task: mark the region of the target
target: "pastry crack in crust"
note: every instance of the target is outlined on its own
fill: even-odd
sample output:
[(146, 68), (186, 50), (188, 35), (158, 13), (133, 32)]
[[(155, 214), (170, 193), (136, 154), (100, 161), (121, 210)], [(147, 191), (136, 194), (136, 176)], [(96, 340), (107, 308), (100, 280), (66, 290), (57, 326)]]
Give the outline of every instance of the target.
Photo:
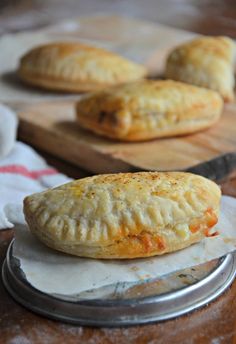
[(213, 91), (170, 80), (160, 81), (144, 80), (119, 86), (95, 93), (80, 100), (76, 106), (77, 118), (79, 125), (96, 133), (111, 138), (126, 141), (137, 141), (172, 136), (188, 134), (207, 128), (217, 122), (222, 112), (223, 102), (219, 94)]
[(131, 258), (146, 257), (171, 252), (189, 246), (205, 237), (214, 234), (209, 230), (216, 224), (219, 210), (220, 190), (215, 183), (202, 177), (187, 173), (175, 172), (164, 173), (152, 172), (141, 172), (137, 173), (123, 173), (90, 177), (69, 183), (54, 189), (29, 196), (24, 200), (24, 209), (26, 220), (31, 231), (43, 242), (50, 247), (75, 255), (96, 258)]

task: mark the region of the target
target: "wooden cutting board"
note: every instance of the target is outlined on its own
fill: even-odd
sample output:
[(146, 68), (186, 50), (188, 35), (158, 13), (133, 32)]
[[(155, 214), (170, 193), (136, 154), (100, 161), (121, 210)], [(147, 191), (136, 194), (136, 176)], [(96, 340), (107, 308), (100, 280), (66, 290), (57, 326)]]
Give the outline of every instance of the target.
[[(157, 140), (140, 143), (121, 143), (102, 138), (79, 128), (75, 121), (73, 96), (69, 100), (61, 94), (53, 94), (53, 99), (27, 106), (19, 114), (20, 122), (19, 135), (20, 139), (51, 154), (73, 163), (83, 168), (96, 173), (142, 170), (187, 170), (196, 172), (214, 179), (223, 177), (236, 167), (236, 118), (236, 104), (226, 105), (221, 120), (212, 128), (206, 131), (189, 136)], [(148, 68), (151, 75), (161, 74), (167, 53), (174, 46), (191, 38), (195, 34), (144, 21), (114, 16), (97, 16), (99, 17), (83, 18), (79, 20), (78, 30), (71, 33), (60, 32), (60, 28), (49, 31), (50, 39), (78, 39), (91, 42), (115, 51), (138, 62), (144, 63)], [(28, 102), (33, 99), (33, 89), (29, 90)], [(33, 35), (29, 41), (35, 41)], [(35, 94), (39, 91), (35, 89)], [(51, 94), (47, 92), (46, 96)]]
[(213, 178), (218, 178), (222, 177), (233, 167), (236, 162), (235, 154), (236, 148), (236, 104), (229, 104), (225, 106), (223, 115), (219, 122), (214, 126), (206, 131), (182, 137), (154, 140), (148, 142), (134, 143), (122, 143), (102, 138), (80, 128), (75, 121), (74, 105), (73, 101), (51, 102), (32, 105), (20, 113), (20, 127), (19, 134), (20, 138), (30, 144), (75, 164), (90, 171), (97, 173), (142, 170), (191, 170)]

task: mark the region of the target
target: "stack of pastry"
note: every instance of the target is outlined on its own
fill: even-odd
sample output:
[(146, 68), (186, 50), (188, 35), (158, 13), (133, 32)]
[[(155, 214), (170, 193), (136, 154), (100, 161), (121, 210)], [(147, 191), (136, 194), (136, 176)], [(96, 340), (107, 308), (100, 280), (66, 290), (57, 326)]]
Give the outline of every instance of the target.
[[(29, 84), (57, 91), (82, 92), (93, 91), (76, 103), (77, 120), (80, 126), (102, 136), (123, 141), (140, 141), (179, 135), (190, 134), (207, 128), (217, 122), (221, 115), (224, 101), (232, 101), (234, 84), (233, 62), (235, 50), (234, 42), (224, 37), (201, 37), (174, 49), (167, 58), (165, 74), (167, 80), (153, 80), (143, 79), (148, 74), (144, 67), (107, 51), (77, 43), (58, 43), (50, 44), (33, 49), (20, 60), (19, 74), (21, 79)], [(50, 190), (27, 197), (24, 206), (25, 216), (31, 230), (40, 240), (50, 247), (68, 253), (85, 257), (100, 258), (132, 258), (153, 256), (181, 249), (200, 240), (204, 237), (218, 234), (212, 228), (217, 222), (219, 210), (220, 190), (216, 184), (202, 177), (182, 172), (163, 173), (153, 172), (134, 173), (106, 175), (90, 177)]]
[(232, 101), (234, 97), (234, 73), (233, 66), (235, 51), (235, 43), (227, 37), (201, 37), (175, 48), (167, 59), (165, 75), (169, 80), (162, 81), (142, 80), (147, 74), (145, 67), (137, 64), (105, 50), (78, 43), (54, 43), (35, 48), (25, 55), (21, 60), (18, 72), (22, 80), (30, 84), (57, 91), (81, 92), (92, 91), (95, 92), (78, 102), (76, 109), (78, 122), (82, 127), (90, 130), (100, 135), (119, 140), (129, 141), (146, 140), (162, 137), (189, 134), (209, 127), (218, 120), (222, 112), (223, 100)]

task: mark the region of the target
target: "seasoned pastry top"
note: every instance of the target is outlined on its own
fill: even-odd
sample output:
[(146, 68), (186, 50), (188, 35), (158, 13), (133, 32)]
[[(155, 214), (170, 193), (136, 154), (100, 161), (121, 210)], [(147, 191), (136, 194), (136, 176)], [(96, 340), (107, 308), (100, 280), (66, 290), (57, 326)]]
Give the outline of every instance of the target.
[(138, 235), (144, 231), (152, 234), (169, 232), (167, 230), (174, 230), (177, 225), (188, 225), (197, 219), (202, 219), (207, 214), (216, 217), (218, 213), (220, 194), (220, 189), (215, 183), (205, 178), (188, 173), (174, 172), (165, 173), (151, 172), (140, 172), (138, 173), (124, 173), (94, 176), (75, 181), (56, 188), (27, 197), (24, 202), (24, 213), (37, 230), (42, 230), (47, 233), (57, 241), (64, 240), (72, 244), (81, 243), (85, 245), (108, 245), (129, 236)]
[(221, 111), (223, 104), (222, 100), (218, 93), (210, 90), (170, 80), (144, 80), (124, 85), (118, 86), (95, 93), (80, 100), (77, 104), (77, 115), (79, 123), (84, 124), (91, 122), (91, 128), (96, 125), (107, 129), (116, 132), (117, 137), (123, 137), (133, 130), (149, 130), (156, 129), (177, 124), (181, 121), (199, 120), (213, 117)]
[(53, 43), (37, 47), (33, 49), (21, 58), (19, 72), (23, 75), (28, 74), (36, 77), (39, 76), (74, 82), (92, 82), (112, 84), (114, 82), (124, 82), (130, 80), (135, 80), (143, 77), (146, 73), (146, 68), (113, 53), (100, 48), (88, 46), (84, 44), (76, 42), (66, 42), (62, 43)]

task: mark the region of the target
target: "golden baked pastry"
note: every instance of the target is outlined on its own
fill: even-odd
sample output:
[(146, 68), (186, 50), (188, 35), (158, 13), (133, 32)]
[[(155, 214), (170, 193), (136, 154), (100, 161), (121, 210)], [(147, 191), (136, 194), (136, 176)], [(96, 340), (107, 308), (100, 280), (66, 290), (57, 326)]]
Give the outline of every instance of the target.
[(235, 49), (235, 43), (230, 39), (226, 37), (200, 37), (177, 47), (171, 52), (167, 60), (165, 73), (166, 77), (175, 80), (181, 81), (195, 85), (208, 88), (219, 92), (225, 101), (232, 101), (234, 98), (234, 71)]
[(65, 42), (63, 43), (52, 43), (34, 48), (21, 58), (18, 73), (22, 80), (30, 84), (44, 88), (57, 91), (82, 92), (101, 89), (107, 86), (138, 80), (146, 75), (146, 70), (144, 66), (139, 65), (113, 53), (99, 48), (89, 46), (76, 42)]
[(96, 133), (107, 137), (125, 141), (133, 141), (146, 140), (163, 137), (180, 135), (192, 133), (209, 127), (218, 120), (222, 111), (223, 102), (220, 96), (216, 92), (209, 90), (170, 80), (145, 80), (141, 81), (119, 86), (95, 93), (79, 101), (76, 106), (77, 118), (79, 125)]
[(213, 182), (203, 177), (188, 173), (178, 172), (140, 172), (138, 173), (123, 173), (94, 176), (71, 182), (56, 188), (26, 197), (24, 201), (24, 213), (30, 229), (41, 241), (51, 248), (71, 254), (84, 257), (101, 258), (133, 258), (159, 255), (181, 249), (201, 240), (206, 236), (210, 236), (218, 234), (212, 228), (217, 222), (221, 192), (218, 186)]

